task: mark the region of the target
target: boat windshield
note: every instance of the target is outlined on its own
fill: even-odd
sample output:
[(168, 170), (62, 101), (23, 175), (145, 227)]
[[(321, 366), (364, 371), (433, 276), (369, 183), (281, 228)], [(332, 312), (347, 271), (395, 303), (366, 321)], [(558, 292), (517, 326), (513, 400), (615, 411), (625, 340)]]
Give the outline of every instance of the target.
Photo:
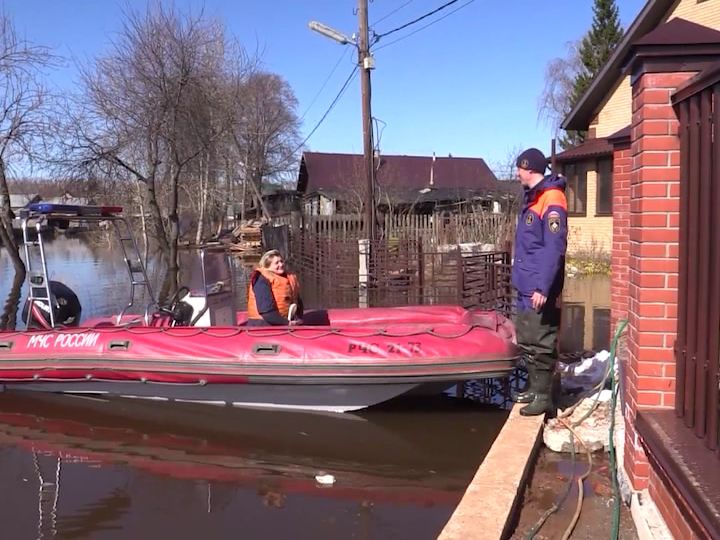
[(181, 283), (189, 288), (193, 296), (206, 296), (221, 291), (230, 291), (232, 286), (232, 272), (228, 256), (224, 249), (202, 248), (188, 248), (180, 251)]

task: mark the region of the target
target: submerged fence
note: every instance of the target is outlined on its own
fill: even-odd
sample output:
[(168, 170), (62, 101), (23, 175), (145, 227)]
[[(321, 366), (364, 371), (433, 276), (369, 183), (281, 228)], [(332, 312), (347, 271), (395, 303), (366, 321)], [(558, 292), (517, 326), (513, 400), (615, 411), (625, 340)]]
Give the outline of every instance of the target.
[(459, 245), (446, 246), (441, 249), (428, 250), (422, 240), (394, 242), (375, 242), (369, 245), (366, 241), (338, 240), (322, 235), (306, 233), (292, 236), (290, 262), (299, 275), (303, 288), (304, 303), (309, 307), (340, 307), (450, 304), (498, 310), (508, 314), (512, 306), (512, 290), (510, 282), (510, 255), (507, 251), (470, 252), (464, 253)]
[(378, 241), (367, 243), (363, 215), (304, 216), (298, 215), (274, 218), (273, 222), (287, 231), (288, 258), (291, 266), (298, 273), (302, 283), (304, 301), (308, 307), (342, 307), (447, 304), (457, 304), (469, 307), (477, 306), (509, 312), (511, 308), (510, 263), (509, 249), (497, 250), (497, 246), (508, 247), (516, 217), (510, 213), (469, 212), (462, 214), (388, 214), (381, 217), (378, 229)]

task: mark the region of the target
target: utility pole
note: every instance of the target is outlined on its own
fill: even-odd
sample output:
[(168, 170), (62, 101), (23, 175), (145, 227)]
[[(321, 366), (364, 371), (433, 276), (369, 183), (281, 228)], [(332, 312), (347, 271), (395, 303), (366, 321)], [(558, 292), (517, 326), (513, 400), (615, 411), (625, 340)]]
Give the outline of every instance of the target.
[(361, 73), (362, 117), (362, 126), (367, 196), (365, 202), (365, 219), (366, 225), (365, 238), (359, 240), (360, 258), (360, 273), (359, 277), (360, 293), (359, 302), (366, 307), (372, 304), (370, 291), (372, 287), (374, 270), (373, 243), (376, 239), (375, 190), (374, 151), (373, 147), (371, 101), (371, 79), (370, 70), (374, 68), (374, 60), (370, 53), (368, 13), (368, 0), (358, 0), (358, 6), (357, 10), (359, 22), (358, 35), (350, 37), (337, 30), (317, 21), (309, 21), (310, 29), (343, 45), (351, 44), (356, 46), (358, 50), (358, 62)]
[(359, 35), (358, 40), (358, 60), (361, 73), (362, 117), (362, 125), (365, 171), (367, 190), (367, 198), (365, 202), (367, 229), (367, 234), (371, 244), (376, 239), (375, 228), (375, 191), (373, 138), (371, 104), (371, 71), (374, 67), (374, 60), (370, 54), (369, 45), (368, 0), (358, 0)]

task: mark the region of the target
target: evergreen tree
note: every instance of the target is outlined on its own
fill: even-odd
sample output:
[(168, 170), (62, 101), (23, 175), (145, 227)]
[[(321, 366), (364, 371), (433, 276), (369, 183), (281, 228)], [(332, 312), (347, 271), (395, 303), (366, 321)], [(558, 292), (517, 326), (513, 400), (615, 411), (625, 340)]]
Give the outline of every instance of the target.
[[(585, 92), (593, 79), (599, 72), (622, 39), (624, 33), (619, 20), (619, 12), (615, 0), (594, 0), (593, 9), (593, 21), (590, 29), (581, 41), (579, 52), (581, 67), (575, 78), (570, 98), (570, 110), (574, 107)], [(559, 143), (565, 148), (582, 143), (585, 138), (585, 132), (568, 131)]]

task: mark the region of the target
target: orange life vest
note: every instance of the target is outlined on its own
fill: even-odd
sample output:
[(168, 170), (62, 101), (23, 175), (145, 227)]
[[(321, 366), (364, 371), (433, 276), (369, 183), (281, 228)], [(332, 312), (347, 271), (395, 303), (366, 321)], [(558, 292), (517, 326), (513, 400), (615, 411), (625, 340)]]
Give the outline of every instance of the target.
[(257, 278), (258, 273), (264, 277), (270, 283), (273, 296), (276, 305), (281, 316), (287, 318), (290, 305), (298, 302), (299, 298), (300, 288), (299, 282), (294, 274), (280, 275), (265, 269), (256, 269), (250, 277), (250, 283), (248, 289), (248, 301), (247, 310), (248, 318), (257, 320), (262, 319), (262, 315), (258, 311), (256, 299), (252, 285)]

